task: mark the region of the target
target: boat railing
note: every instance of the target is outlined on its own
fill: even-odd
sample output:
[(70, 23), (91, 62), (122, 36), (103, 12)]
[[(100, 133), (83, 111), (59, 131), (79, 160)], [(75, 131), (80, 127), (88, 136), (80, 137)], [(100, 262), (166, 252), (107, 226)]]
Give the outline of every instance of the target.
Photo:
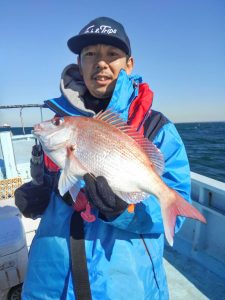
[(196, 206), (200, 212), (204, 215), (207, 221), (207, 224), (202, 223), (191, 219), (187, 219), (179, 233), (176, 235), (174, 247), (178, 249), (181, 252), (185, 252), (185, 254), (193, 258), (220, 276), (225, 277), (225, 225), (225, 183), (213, 179), (193, 172), (191, 172), (191, 194), (194, 206)]
[[(224, 183), (193, 172), (191, 174), (191, 193), (193, 201), (193, 205), (197, 207), (205, 217), (207, 221), (207, 225), (195, 220), (187, 219), (180, 231), (175, 238), (174, 248), (195, 259), (220, 276), (225, 275), (225, 225), (225, 183)], [(4, 177), (0, 179), (5, 179), (22, 178), (22, 183), (30, 180), (30, 158), (32, 146), (35, 142), (33, 134), (26, 135), (14, 136), (9, 131), (0, 133), (0, 139), (3, 157), (4, 159), (4, 171), (1, 162), (1, 156), (0, 159), (0, 177), (2, 171)], [(27, 156), (25, 158), (21, 159), (18, 154), (25, 154), (25, 151)]]
[(32, 134), (20, 135), (12, 135), (11, 131), (0, 132), (0, 144), (1, 148), (0, 165), (0, 179), (8, 179), (12, 178), (21, 177), (24, 182), (30, 179), (30, 158), (32, 146), (35, 144), (35, 138)]
[[(19, 115), (20, 115), (20, 119), (21, 127), (23, 131), (24, 136), (25, 134), (25, 129), (23, 116), (23, 112), (24, 108), (38, 108), (40, 109), (41, 121), (43, 121), (43, 110), (41, 109), (45, 108), (45, 105), (43, 104), (24, 104), (20, 105), (0, 105), (0, 110), (11, 109), (18, 109), (20, 110)], [(9, 127), (10, 129), (10, 126)]]
[[(198, 202), (203, 205), (209, 209), (218, 210), (219, 213), (221, 213), (225, 214), (225, 187), (225, 183), (221, 182), (205, 176), (193, 172), (191, 173), (192, 183), (192, 199)], [(221, 201), (221, 196), (223, 200), (224, 198), (224, 201)]]

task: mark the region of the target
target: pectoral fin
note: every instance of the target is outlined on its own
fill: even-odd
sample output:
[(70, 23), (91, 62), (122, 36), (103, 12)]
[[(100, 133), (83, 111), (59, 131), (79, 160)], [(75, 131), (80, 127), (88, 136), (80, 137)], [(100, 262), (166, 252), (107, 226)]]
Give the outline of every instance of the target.
[(58, 186), (59, 191), (62, 196), (69, 190), (74, 186), (77, 185), (79, 180), (81, 180), (84, 174), (89, 173), (86, 169), (75, 156), (72, 147), (67, 148), (67, 158), (65, 164), (65, 166), (61, 173), (59, 181)]

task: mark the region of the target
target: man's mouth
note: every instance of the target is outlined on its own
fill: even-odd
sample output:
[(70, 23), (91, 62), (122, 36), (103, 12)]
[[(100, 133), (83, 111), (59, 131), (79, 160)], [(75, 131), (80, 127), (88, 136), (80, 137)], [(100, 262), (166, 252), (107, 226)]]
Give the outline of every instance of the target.
[(94, 75), (93, 78), (96, 82), (101, 83), (105, 83), (109, 81), (110, 79), (111, 81), (111, 76), (98, 74), (99, 75)]
[(99, 81), (103, 81), (111, 79), (110, 78), (106, 76), (97, 76), (96, 75), (95, 80)]

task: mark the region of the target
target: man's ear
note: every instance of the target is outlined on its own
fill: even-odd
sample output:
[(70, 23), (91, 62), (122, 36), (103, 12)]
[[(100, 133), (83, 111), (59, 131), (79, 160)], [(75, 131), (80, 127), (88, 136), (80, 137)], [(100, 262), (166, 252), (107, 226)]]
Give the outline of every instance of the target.
[(80, 74), (83, 76), (81, 65), (81, 61), (80, 56), (79, 54), (77, 57), (77, 66), (78, 64)]
[(129, 57), (127, 60), (126, 67), (126, 72), (129, 76), (131, 74), (134, 66), (134, 58), (133, 57)]

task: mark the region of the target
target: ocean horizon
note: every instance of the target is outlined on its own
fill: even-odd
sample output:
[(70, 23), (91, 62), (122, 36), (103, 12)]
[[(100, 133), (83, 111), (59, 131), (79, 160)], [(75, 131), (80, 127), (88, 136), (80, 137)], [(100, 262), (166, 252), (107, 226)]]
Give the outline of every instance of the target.
[[(200, 174), (220, 181), (225, 182), (225, 121), (216, 121), (212, 122), (196, 122), (174, 123), (184, 143), (187, 153), (190, 164), (191, 171), (195, 172)], [(0, 127), (0, 131), (4, 131), (11, 130), (13, 135), (19, 135), (26, 134), (30, 134), (33, 127), (24, 127), (24, 132), (22, 127), (10, 127), (6, 128)]]

